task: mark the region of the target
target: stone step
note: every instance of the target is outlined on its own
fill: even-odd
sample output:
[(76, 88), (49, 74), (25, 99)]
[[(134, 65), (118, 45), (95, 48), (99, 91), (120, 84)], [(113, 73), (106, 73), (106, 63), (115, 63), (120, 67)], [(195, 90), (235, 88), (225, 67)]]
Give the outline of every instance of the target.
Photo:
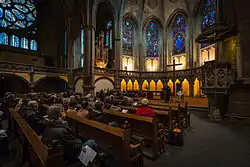
[(208, 107), (204, 106), (189, 106), (188, 110), (191, 111), (197, 111), (204, 112), (208, 112)]

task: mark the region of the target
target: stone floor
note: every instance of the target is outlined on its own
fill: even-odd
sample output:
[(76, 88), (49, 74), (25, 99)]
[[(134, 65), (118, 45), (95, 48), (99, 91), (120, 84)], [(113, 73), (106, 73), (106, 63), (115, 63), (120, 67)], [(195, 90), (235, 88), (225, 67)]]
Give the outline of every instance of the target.
[(185, 138), (185, 142), (184, 146), (179, 148), (172, 146), (168, 146), (168, 151), (157, 159), (157, 161), (152, 161), (145, 158), (145, 167), (209, 167), (250, 167), (250, 124), (242, 123), (244, 122), (225, 121), (219, 124), (206, 120), (206, 113), (196, 112), (192, 114), (191, 120), (192, 126), (186, 133)]
[[(250, 124), (240, 121), (225, 121), (218, 123), (211, 122), (207, 120), (206, 113), (202, 112), (192, 112), (191, 121), (192, 127), (187, 130), (184, 138), (185, 144), (180, 148), (173, 146), (167, 146), (167, 152), (160, 156), (156, 161), (152, 161), (145, 158), (145, 167), (250, 167)], [(3, 165), (3, 167), (17, 167), (13, 163), (8, 162)]]

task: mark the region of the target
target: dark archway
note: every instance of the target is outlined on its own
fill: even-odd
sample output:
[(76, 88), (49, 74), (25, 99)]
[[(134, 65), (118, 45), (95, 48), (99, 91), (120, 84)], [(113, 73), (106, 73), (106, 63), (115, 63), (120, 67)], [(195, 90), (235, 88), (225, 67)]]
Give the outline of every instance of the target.
[(0, 74), (0, 97), (1, 97), (7, 92), (23, 93), (27, 93), (29, 90), (30, 85), (29, 82), (22, 78), (18, 76), (10, 74)]
[(64, 80), (58, 77), (47, 77), (43, 78), (39, 80), (35, 83), (35, 87), (34, 88), (35, 92), (63, 92), (68, 90), (68, 83)]

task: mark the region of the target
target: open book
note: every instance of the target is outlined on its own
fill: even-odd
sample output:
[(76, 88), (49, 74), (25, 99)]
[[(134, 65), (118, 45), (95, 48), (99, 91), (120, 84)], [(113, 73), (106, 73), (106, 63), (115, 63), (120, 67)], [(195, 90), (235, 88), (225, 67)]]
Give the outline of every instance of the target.
[(88, 165), (90, 161), (91, 163), (97, 154), (93, 149), (88, 146), (83, 146), (82, 150), (78, 158), (79, 158), (79, 159), (85, 166), (89, 166)]

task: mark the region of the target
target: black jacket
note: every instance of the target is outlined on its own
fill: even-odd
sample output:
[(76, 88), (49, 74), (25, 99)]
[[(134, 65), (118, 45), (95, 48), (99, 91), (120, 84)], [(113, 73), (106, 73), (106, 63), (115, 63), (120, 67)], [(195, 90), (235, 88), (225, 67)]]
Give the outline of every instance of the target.
[(74, 163), (78, 161), (78, 157), (81, 151), (82, 147), (82, 141), (79, 139), (77, 139), (73, 132), (68, 126), (66, 122), (58, 120), (53, 122), (48, 123), (47, 127), (44, 132), (42, 138), (42, 142), (47, 145), (52, 145), (53, 141), (57, 141), (57, 143), (61, 144), (63, 148), (64, 158), (67, 161), (71, 163)]

